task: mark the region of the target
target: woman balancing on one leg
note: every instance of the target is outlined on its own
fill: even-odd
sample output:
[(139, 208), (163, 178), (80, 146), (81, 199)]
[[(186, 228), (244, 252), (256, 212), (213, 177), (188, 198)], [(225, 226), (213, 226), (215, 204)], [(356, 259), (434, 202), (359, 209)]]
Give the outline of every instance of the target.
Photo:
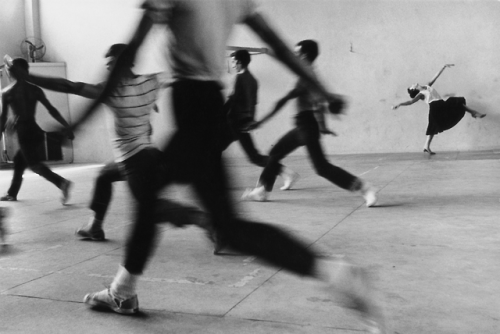
[(464, 97), (450, 97), (445, 101), (432, 86), (437, 79), (446, 68), (455, 65), (451, 64), (446, 64), (434, 77), (427, 85), (423, 86), (417, 83), (408, 88), (408, 92), (412, 100), (395, 105), (391, 109), (396, 109), (401, 106), (409, 106), (420, 100), (424, 100), (429, 106), (428, 126), (426, 132), (427, 138), (424, 147), (424, 152), (431, 155), (436, 154), (430, 149), (430, 145), (434, 136), (455, 126), (462, 119), (466, 112), (470, 113), (473, 118), (482, 118), (487, 116), (466, 106), (466, 101)]
[[(365, 200), (368, 207), (373, 206), (376, 202), (376, 190), (370, 186), (366, 182), (342, 169), (329, 163), (326, 158), (320, 143), (320, 134), (335, 134), (326, 128), (324, 118), (325, 104), (318, 101), (307, 84), (300, 78), (294, 88), (278, 101), (274, 109), (260, 121), (253, 124), (250, 128), (255, 129), (274, 115), (290, 100), (296, 99), (298, 112), (295, 118), (296, 122), (296, 127), (283, 136), (270, 151), (268, 162), (261, 175), (257, 187), (246, 191), (242, 198), (243, 200), (260, 201), (265, 201), (272, 190), (275, 180), (279, 173), (280, 161), (289, 154), (301, 146), (305, 146), (308, 152), (311, 161), (317, 174), (323, 177), (332, 183), (344, 189), (361, 193)], [(305, 40), (298, 43), (296, 47), (296, 53), (306, 66), (311, 67), (319, 52), (318, 44), (311, 40)]]

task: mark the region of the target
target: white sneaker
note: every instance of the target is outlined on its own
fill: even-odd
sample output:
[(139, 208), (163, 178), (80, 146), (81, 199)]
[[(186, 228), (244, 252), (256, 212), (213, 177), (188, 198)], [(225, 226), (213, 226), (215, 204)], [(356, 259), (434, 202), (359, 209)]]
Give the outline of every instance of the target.
[(300, 177), (300, 175), (292, 170), (286, 167), (284, 167), (284, 169), (281, 175), (282, 176), (284, 180), (284, 185), (279, 189), (284, 191), (287, 190), (291, 189), (292, 187), (297, 181)]
[(368, 184), (364, 184), (362, 190), (361, 188), (361, 193), (365, 201), (367, 207), (371, 207), (375, 205), (377, 201), (377, 189), (372, 186)]
[(268, 196), (268, 192), (264, 190), (264, 186), (260, 186), (252, 189), (250, 188), (246, 190), (242, 196), (241, 200), (252, 201), (263, 202), (267, 200)]

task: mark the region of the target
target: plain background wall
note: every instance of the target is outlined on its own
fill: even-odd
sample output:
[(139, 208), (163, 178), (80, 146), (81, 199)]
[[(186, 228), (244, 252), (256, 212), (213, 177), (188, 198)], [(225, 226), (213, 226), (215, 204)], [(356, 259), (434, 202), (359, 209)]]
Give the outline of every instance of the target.
[[(422, 102), (393, 111), (390, 105), (409, 99), (405, 89), (414, 82), (427, 83), (445, 63), (456, 63), (455, 67), (446, 70), (434, 86), (444, 96), (450, 95), (465, 96), (470, 106), (488, 114), (484, 120), (474, 120), (468, 115), (453, 129), (437, 136), (433, 144), (433, 150), (469, 150), (499, 148), (500, 115), (496, 107), (500, 102), (500, 42), (497, 24), (500, 18), (500, 2), (492, 0), (475, 1), (353, 0), (259, 0), (263, 12), (291, 46), (299, 40), (311, 38), (320, 42), (321, 53), (317, 61), (318, 72), (335, 92), (345, 95), (349, 102), (347, 113), (338, 120), (331, 116), (329, 124), (339, 137), (323, 137), (324, 150), (329, 154), (342, 153), (403, 152), (420, 151), (423, 145), (427, 120), (427, 105)], [(56, 0), (40, 0), (40, 16), (41, 34), (47, 46), (45, 61), (62, 61), (67, 63), (68, 78), (75, 81), (98, 82), (105, 76), (105, 60), (103, 56), (108, 46), (114, 43), (127, 41), (141, 13), (138, 8), (142, 0), (92, 0), (78, 1)], [(266, 55), (254, 56), (250, 68), (260, 83), (258, 117), (266, 113), (283, 94), (294, 85), (295, 78), (284, 67)], [(112, 158), (108, 132), (111, 127), (109, 114), (103, 111), (84, 127), (75, 141), (75, 162), (101, 162)], [(160, 71), (167, 68), (163, 58), (166, 34), (158, 27), (146, 42), (137, 60), (135, 72), (142, 73)], [(265, 152), (283, 134), (291, 128), (295, 104), (291, 103), (265, 127), (254, 132), (258, 147)], [(21, 1), (0, 0), (1, 4), (10, 3), (12, 14), (7, 15), (3, 7), (1, 12), (0, 51), (14, 53), (3, 47), (3, 43), (17, 46), (22, 37), (16, 28), (3, 29), (7, 18), (14, 24), (21, 24), (10, 15), (20, 15), (18, 6), (12, 5)], [(163, 94), (159, 104), (161, 112), (153, 117), (154, 137), (157, 142), (164, 142), (171, 132), (168, 94)], [(237, 46), (266, 47), (245, 26), (237, 29), (228, 44)], [(70, 108), (73, 119), (89, 101), (79, 97), (70, 97)], [(226, 153), (237, 157), (243, 154), (236, 143)], [(225, 80), (229, 83), (233, 74), (227, 73)], [(301, 148), (295, 154), (305, 154)]]
[[(0, 0), (0, 59), (3, 59), (4, 54), (15, 55), (19, 54), (21, 41), (25, 38), (24, 1)], [(5, 87), (8, 83), (5, 72), (0, 69), (2, 87)], [(3, 61), (1, 61), (2, 65)]]

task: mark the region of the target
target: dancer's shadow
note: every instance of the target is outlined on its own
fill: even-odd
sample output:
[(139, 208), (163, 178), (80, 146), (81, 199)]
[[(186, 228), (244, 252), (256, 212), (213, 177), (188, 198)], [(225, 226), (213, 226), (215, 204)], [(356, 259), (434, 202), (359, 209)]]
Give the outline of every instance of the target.
[(0, 256), (5, 256), (12, 255), (18, 252), (18, 250), (11, 245), (7, 244), (3, 244), (1, 245), (0, 246)]
[(408, 203), (391, 203), (389, 204), (377, 204), (371, 207), (372, 208), (384, 208), (395, 207), (406, 206), (410, 204)]

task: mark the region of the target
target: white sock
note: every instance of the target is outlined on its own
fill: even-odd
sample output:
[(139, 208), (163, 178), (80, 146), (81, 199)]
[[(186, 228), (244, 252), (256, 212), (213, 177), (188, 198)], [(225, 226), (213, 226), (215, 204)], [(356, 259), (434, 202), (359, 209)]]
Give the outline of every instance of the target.
[(124, 300), (132, 297), (136, 295), (135, 288), (136, 290), (136, 283), (138, 279), (139, 275), (135, 275), (130, 273), (121, 265), (120, 265), (117, 273), (110, 287), (112, 294), (119, 298)]

